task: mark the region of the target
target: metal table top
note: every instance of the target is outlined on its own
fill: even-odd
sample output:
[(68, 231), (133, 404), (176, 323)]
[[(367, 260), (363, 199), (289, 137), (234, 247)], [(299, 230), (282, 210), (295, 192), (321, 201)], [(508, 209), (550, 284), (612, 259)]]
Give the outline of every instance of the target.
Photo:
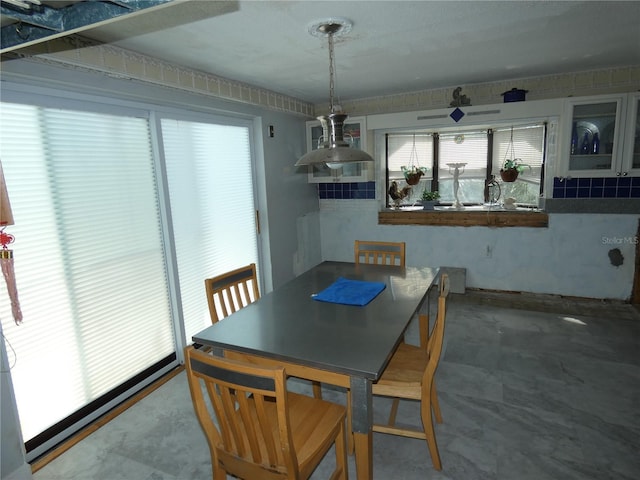
[[(368, 265), (325, 261), (251, 304), (193, 336), (195, 343), (263, 356), (367, 379), (374, 381), (380, 376), (413, 316), (420, 308), (437, 276), (438, 268), (422, 268)], [(329, 286), (340, 277), (356, 280), (384, 282), (387, 287), (366, 306), (353, 306), (315, 301), (311, 296)]]

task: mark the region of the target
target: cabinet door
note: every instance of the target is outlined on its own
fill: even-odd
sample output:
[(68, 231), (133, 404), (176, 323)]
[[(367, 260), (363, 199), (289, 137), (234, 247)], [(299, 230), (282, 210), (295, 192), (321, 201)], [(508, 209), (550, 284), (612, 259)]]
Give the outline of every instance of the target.
[(564, 138), (566, 143), (565, 154), (566, 163), (561, 175), (577, 177), (612, 176), (620, 175), (622, 164), (622, 149), (620, 144), (621, 116), (624, 98), (620, 96), (600, 96), (594, 97), (568, 100), (565, 118)]
[(625, 134), (624, 146), (625, 158), (621, 173), (622, 176), (629, 175), (640, 176), (640, 93), (629, 95), (628, 107), (628, 111)]
[[(369, 179), (371, 167), (365, 162), (357, 162), (353, 163), (349, 163), (338, 169), (330, 169), (324, 165), (309, 165), (308, 182), (313, 183), (336, 182), (354, 182), (365, 181)], [(344, 139), (357, 149), (362, 149), (366, 144), (366, 121), (365, 117), (349, 117), (344, 125)], [(311, 121), (307, 123), (307, 147), (309, 151), (317, 149), (323, 142), (323, 130), (320, 121)]]

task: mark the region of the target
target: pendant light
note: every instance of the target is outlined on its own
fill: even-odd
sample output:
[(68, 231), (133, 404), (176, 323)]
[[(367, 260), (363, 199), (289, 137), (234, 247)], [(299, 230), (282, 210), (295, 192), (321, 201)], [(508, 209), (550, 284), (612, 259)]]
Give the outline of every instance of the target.
[(344, 123), (348, 115), (342, 111), (341, 107), (334, 104), (334, 96), (335, 82), (334, 75), (335, 69), (334, 46), (334, 39), (336, 35), (343, 35), (351, 29), (352, 23), (348, 20), (340, 18), (334, 18), (313, 23), (309, 28), (309, 32), (314, 36), (327, 37), (329, 49), (329, 88), (330, 114), (316, 117), (321, 123), (323, 130), (322, 142), (317, 149), (307, 153), (296, 162), (295, 166), (300, 166), (318, 164), (325, 164), (333, 169), (340, 168), (344, 163), (368, 161), (373, 162), (373, 158), (365, 152), (352, 147), (344, 138)]

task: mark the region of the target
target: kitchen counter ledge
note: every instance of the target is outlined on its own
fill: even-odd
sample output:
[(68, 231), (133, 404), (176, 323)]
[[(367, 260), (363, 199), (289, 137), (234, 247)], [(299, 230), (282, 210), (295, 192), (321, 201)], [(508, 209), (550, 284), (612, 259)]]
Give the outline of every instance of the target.
[(378, 212), (378, 225), (417, 225), (440, 226), (458, 226), (469, 227), (474, 226), (499, 227), (525, 227), (548, 228), (548, 216), (546, 212), (538, 211), (528, 211), (518, 210), (514, 211), (498, 210), (463, 210), (459, 211), (449, 210), (435, 210), (431, 211), (419, 210), (406, 210), (400, 211), (391, 209)]

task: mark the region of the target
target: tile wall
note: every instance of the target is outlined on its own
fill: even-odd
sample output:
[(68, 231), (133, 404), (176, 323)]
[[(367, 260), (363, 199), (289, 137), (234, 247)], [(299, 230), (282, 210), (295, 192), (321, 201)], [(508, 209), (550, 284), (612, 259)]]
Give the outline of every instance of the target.
[(613, 178), (609, 177), (577, 178), (566, 179), (555, 177), (554, 181), (552, 198), (640, 198), (640, 177), (617, 177)]
[(318, 183), (318, 194), (320, 199), (375, 199), (375, 181), (370, 181), (368, 182), (356, 182), (334, 183)]
[[(552, 198), (557, 199), (584, 198), (640, 198), (640, 177), (629, 177), (611, 178), (607, 177), (577, 178), (568, 179), (555, 177), (553, 187)], [(375, 181), (368, 182), (326, 183), (318, 183), (318, 194), (320, 199), (338, 199), (342, 200), (363, 199), (375, 199)]]

